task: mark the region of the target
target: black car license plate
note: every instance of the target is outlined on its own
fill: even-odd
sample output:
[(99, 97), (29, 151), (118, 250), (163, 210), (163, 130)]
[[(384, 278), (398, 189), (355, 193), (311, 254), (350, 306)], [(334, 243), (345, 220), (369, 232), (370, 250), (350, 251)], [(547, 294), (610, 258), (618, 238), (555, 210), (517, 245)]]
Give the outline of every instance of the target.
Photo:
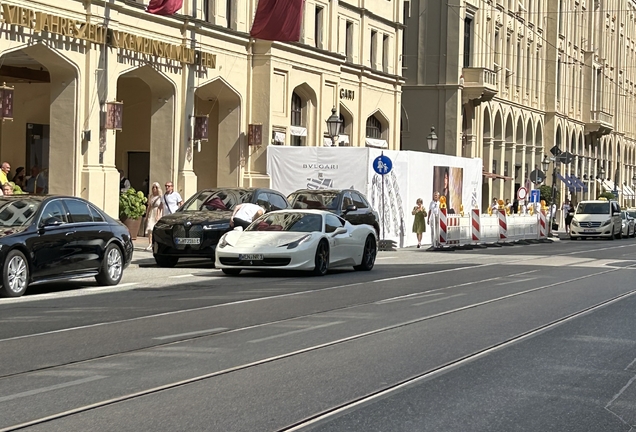
[(174, 238), (175, 244), (180, 245), (188, 245), (188, 244), (192, 245), (196, 245), (200, 244), (200, 238), (179, 238)]
[(263, 259), (263, 255), (261, 254), (239, 254), (239, 260), (246, 261), (262, 261)]

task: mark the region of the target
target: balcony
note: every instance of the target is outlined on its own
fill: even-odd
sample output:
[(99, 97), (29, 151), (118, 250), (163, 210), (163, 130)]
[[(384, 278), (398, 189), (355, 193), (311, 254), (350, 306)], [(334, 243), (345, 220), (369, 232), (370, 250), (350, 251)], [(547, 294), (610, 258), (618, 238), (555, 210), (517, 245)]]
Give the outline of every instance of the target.
[(477, 67), (470, 67), (468, 68), (463, 68), (463, 102), (473, 101), (475, 105), (492, 100), (498, 91), (497, 86), (497, 74), (490, 69)]
[(613, 123), (613, 115), (608, 113), (601, 110), (594, 110), (590, 112), (590, 119), (587, 123), (586, 121), (585, 130), (586, 133), (594, 133), (597, 135), (604, 135), (608, 134), (612, 132), (614, 128)]

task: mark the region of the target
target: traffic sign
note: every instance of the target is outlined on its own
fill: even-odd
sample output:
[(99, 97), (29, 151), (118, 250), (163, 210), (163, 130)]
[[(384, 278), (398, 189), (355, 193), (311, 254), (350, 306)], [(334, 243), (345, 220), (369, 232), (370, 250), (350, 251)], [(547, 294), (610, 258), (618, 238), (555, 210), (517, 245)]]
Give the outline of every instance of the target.
[(517, 196), (518, 200), (524, 200), (527, 196), (527, 189), (524, 187), (520, 187), (517, 192)]
[(542, 184), (545, 179), (545, 173), (538, 169), (534, 169), (530, 174), (530, 179), (533, 183), (538, 184)]
[(375, 159), (373, 163), (373, 168), (376, 173), (381, 175), (385, 175), (390, 173), (392, 169), (392, 162), (390, 158), (382, 154)]
[(550, 153), (554, 156), (559, 156), (562, 152), (559, 147), (555, 145), (555, 146), (550, 149)]
[(557, 156), (557, 160), (561, 163), (565, 165), (567, 165), (571, 163), (574, 159), (574, 155), (571, 153), (566, 151), (566, 152), (561, 153)]
[(530, 191), (530, 203), (539, 203), (540, 201), (540, 191), (537, 189), (535, 189)]

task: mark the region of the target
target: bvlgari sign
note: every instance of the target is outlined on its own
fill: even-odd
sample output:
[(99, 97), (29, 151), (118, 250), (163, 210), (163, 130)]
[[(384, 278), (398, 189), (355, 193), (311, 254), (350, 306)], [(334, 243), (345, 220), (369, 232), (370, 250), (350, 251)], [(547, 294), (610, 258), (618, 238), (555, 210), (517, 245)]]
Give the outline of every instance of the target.
[(36, 33), (46, 32), (74, 38), (97, 44), (107, 44), (115, 48), (133, 51), (148, 55), (164, 58), (188, 64), (195, 64), (210, 68), (214, 68), (216, 64), (216, 55), (192, 49), (184, 45), (177, 45), (121, 31), (109, 29), (100, 25), (72, 19), (13, 5), (2, 4), (2, 22), (27, 28), (32, 30)]

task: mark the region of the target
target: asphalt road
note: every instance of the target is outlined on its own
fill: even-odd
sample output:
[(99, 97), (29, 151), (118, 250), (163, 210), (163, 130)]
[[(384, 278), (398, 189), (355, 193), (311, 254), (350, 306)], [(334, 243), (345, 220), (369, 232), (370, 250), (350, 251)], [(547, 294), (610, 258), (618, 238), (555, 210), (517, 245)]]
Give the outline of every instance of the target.
[(373, 272), (336, 271), (322, 278), (283, 273), (247, 273), (238, 277), (226, 277), (207, 263), (187, 263), (171, 270), (152, 267), (148, 254), (136, 253), (136, 266), (127, 270), (121, 285), (105, 290), (86, 280), (43, 286), (19, 299), (0, 299), (0, 432), (12, 430), (49, 431), (294, 431), (563, 431), (626, 432), (636, 430), (636, 240), (580, 241), (447, 252), (429, 252), (413, 249), (381, 253)]

